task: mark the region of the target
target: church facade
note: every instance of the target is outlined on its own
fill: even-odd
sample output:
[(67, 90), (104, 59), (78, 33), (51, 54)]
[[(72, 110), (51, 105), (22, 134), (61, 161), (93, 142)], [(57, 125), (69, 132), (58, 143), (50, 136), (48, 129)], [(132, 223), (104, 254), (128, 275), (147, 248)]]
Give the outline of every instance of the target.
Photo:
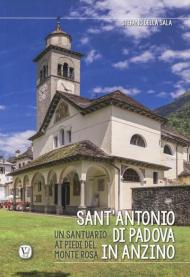
[(37, 81), (36, 85), (37, 99), (37, 132), (32, 138), (34, 160), (25, 166), (12, 172), (15, 191), (22, 190), (21, 201), (26, 202), (25, 192), (30, 190), (31, 211), (64, 214), (68, 213), (73, 214), (79, 209), (109, 209), (120, 210), (132, 208), (132, 187), (164, 186), (183, 183), (190, 160), (190, 139), (166, 127), (166, 119), (161, 117), (133, 99), (120, 91), (115, 91), (93, 100), (85, 98), (80, 95), (80, 61), (83, 55), (72, 50), (72, 39), (70, 35), (62, 31), (59, 22), (56, 30), (47, 36), (45, 49), (34, 59), (37, 65)]

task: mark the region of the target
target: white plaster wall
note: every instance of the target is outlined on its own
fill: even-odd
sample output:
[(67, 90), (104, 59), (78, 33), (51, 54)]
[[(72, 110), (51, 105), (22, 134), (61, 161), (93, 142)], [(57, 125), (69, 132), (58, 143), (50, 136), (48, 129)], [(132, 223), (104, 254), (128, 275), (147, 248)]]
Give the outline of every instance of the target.
[[(176, 175), (178, 175), (183, 171), (184, 157), (184, 150), (183, 146), (178, 145), (178, 147), (176, 143), (169, 142), (164, 140), (162, 141), (161, 154), (162, 163), (166, 166), (170, 167), (172, 169), (166, 170), (164, 176), (168, 179), (176, 179)], [(165, 154), (163, 151), (164, 149), (164, 145), (168, 144), (172, 150), (172, 155)], [(177, 158), (177, 162), (176, 164), (176, 160)]]
[(23, 166), (23, 162), (25, 166), (26, 165), (31, 162), (31, 159), (30, 159), (26, 157), (25, 158), (21, 158), (17, 160), (16, 161), (16, 167), (18, 170), (19, 167), (19, 165), (20, 163), (22, 168)]
[[(161, 135), (160, 128), (160, 123), (147, 117), (140, 115), (136, 113), (121, 109), (113, 106), (112, 109), (112, 155), (115, 155), (132, 159), (144, 161), (152, 163), (160, 164), (161, 160), (160, 153), (160, 139)], [(134, 134), (138, 134), (142, 136), (145, 140), (147, 145), (145, 148), (136, 146), (130, 144), (130, 139)]]
[(72, 133), (72, 143), (78, 142), (84, 140), (89, 140), (94, 143), (101, 148), (106, 152), (109, 153), (111, 152), (111, 124), (110, 120), (111, 116), (111, 107), (107, 107), (89, 114), (85, 116), (82, 115), (75, 109), (69, 104), (69, 110), (70, 116), (61, 121), (54, 124), (54, 117), (52, 120), (44, 136), (42, 136), (36, 139), (33, 143), (34, 159), (43, 154), (47, 153), (53, 149), (53, 137), (59, 134), (59, 131), (63, 128), (67, 130), (71, 129)]
[(4, 167), (4, 172), (2, 175), (0, 172), (0, 183), (1, 185), (5, 185), (6, 183), (11, 182), (13, 178), (10, 176), (8, 176), (6, 175), (12, 171), (12, 165), (6, 164), (1, 164), (0, 167)]
[[(162, 180), (164, 176), (164, 172), (163, 171), (159, 171), (154, 169), (144, 168), (145, 172), (145, 175), (144, 182), (140, 183), (130, 182), (126, 182), (121, 180), (120, 187), (120, 209), (132, 209), (132, 188), (139, 187), (143, 187), (160, 186), (164, 185), (164, 184)], [(158, 184), (153, 184), (153, 173), (154, 171), (158, 172)], [(136, 169), (138, 172), (138, 168), (136, 168)], [(135, 169), (135, 167), (131, 167), (133, 168)], [(127, 166), (130, 167), (130, 165)]]
[(59, 35), (55, 36), (56, 35), (52, 36), (47, 39), (46, 46), (47, 48), (50, 45), (54, 45), (65, 48), (70, 49), (71, 49), (71, 43), (70, 39), (66, 36), (62, 35), (63, 36)]

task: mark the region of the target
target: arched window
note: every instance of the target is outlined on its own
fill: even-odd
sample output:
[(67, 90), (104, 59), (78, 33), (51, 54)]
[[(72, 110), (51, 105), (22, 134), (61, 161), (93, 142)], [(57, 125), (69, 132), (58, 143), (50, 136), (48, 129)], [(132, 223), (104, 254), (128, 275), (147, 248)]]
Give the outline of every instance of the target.
[(48, 65), (43, 65), (42, 69), (40, 71), (40, 82), (43, 82), (46, 78), (47, 80), (48, 74)]
[(60, 132), (60, 137), (61, 143), (59, 144), (64, 145), (65, 143), (65, 133), (63, 128)]
[(139, 135), (135, 134), (136, 135), (133, 135), (130, 141), (130, 144), (135, 145), (142, 147), (145, 147), (145, 142), (143, 138)]
[(170, 155), (172, 155), (172, 151), (170, 146), (169, 145), (165, 145), (164, 148), (164, 153)]
[(70, 67), (69, 70), (69, 76), (68, 77), (73, 80), (74, 78), (74, 68)]
[(64, 63), (63, 68), (63, 77), (68, 77), (68, 64), (66, 63)]
[(134, 169), (130, 168), (128, 169), (124, 172), (123, 177), (124, 181), (136, 182), (140, 182), (140, 178), (138, 174)]
[(57, 73), (60, 77), (62, 74), (62, 65), (60, 64), (59, 63), (57, 69)]
[(72, 80), (74, 80), (74, 69), (73, 67), (69, 67), (68, 63), (64, 63), (64, 64), (59, 63), (57, 66), (57, 75), (60, 76), (68, 78)]

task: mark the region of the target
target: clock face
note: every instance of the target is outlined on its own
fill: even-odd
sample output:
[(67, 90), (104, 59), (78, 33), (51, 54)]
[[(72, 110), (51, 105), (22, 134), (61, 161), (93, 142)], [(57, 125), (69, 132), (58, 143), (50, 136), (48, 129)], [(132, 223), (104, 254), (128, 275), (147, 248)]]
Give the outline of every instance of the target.
[(58, 80), (57, 85), (57, 90), (69, 93), (74, 93), (74, 84), (72, 82), (65, 80)]
[(48, 86), (49, 85), (45, 84), (39, 89), (39, 101), (41, 101), (45, 99), (47, 95), (48, 91)]

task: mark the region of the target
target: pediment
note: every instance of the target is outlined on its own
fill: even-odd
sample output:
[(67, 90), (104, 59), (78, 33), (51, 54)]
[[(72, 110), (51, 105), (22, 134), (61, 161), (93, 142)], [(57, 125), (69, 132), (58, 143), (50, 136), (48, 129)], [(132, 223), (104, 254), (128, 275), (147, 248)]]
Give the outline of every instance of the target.
[(64, 119), (70, 115), (69, 110), (69, 106), (65, 101), (61, 100), (59, 101), (61, 102), (59, 102), (55, 111), (54, 118), (54, 123), (60, 122), (59, 121)]

